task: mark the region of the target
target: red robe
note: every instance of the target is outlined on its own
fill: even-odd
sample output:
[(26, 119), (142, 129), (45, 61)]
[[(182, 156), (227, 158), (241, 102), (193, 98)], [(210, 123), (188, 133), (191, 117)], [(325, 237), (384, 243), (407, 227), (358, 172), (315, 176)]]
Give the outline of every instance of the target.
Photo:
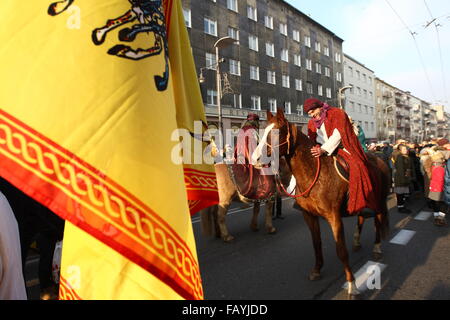
[[(349, 165), (349, 199), (347, 209), (349, 214), (356, 214), (366, 207), (374, 210), (380, 212), (376, 195), (380, 192), (373, 187), (379, 186), (376, 182), (376, 175), (364, 152), (358, 139), (354, 132), (353, 127), (347, 115), (343, 110), (336, 108), (331, 108), (328, 112), (324, 124), (328, 137), (330, 137), (336, 128), (341, 136), (341, 144), (349, 153), (345, 152), (342, 148), (337, 149), (339, 154), (346, 160)], [(308, 122), (308, 135), (310, 139), (316, 143), (317, 133), (317, 129), (314, 124), (313, 119)]]

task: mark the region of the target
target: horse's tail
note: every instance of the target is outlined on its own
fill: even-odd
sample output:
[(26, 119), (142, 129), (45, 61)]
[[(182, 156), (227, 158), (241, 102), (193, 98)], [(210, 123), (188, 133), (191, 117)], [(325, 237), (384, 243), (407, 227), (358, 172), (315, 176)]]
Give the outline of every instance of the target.
[(217, 236), (218, 228), (218, 221), (217, 217), (218, 209), (218, 205), (215, 205), (204, 209), (200, 211), (201, 224), (202, 234), (205, 236), (209, 237), (215, 235)]

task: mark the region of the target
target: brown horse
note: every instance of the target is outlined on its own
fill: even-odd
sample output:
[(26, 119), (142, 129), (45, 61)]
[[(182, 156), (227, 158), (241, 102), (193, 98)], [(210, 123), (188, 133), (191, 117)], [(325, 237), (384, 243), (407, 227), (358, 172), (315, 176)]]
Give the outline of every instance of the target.
[[(276, 233), (276, 229), (272, 226), (272, 215), (274, 200), (274, 196), (260, 200), (254, 200), (248, 199), (240, 194), (233, 178), (230, 173), (231, 168), (225, 164), (216, 164), (215, 167), (219, 197), (219, 204), (200, 211), (203, 234), (210, 236), (214, 230), (216, 236), (222, 238), (226, 243), (231, 241), (235, 238), (229, 232), (225, 220), (229, 207), (233, 201), (237, 200), (247, 204), (254, 204), (253, 213), (250, 226), (251, 230), (258, 231), (258, 217), (262, 200), (266, 202), (265, 217), (265, 228), (267, 233), (272, 234)], [(280, 159), (280, 165), (279, 174), (285, 184), (288, 184), (292, 175), (288, 166), (284, 159)], [(277, 190), (273, 188), (272, 192), (275, 196)]]
[[(313, 146), (313, 142), (294, 125), (287, 121), (280, 108), (275, 116), (268, 110), (267, 115), (269, 129), (279, 129), (279, 142), (278, 146), (279, 155), (285, 157), (297, 182), (296, 195), (312, 186), (310, 192), (304, 196), (296, 197), (296, 202), (302, 209), (304, 218), (311, 232), (315, 253), (316, 263), (309, 277), (310, 281), (320, 279), (323, 262), (319, 217), (324, 218), (331, 227), (336, 244), (337, 255), (343, 264), (348, 284), (348, 293), (352, 295), (358, 294), (355, 283), (353, 274), (349, 265), (348, 252), (346, 248), (342, 218), (346, 213), (346, 197), (348, 190), (348, 182), (340, 178), (334, 166), (334, 161), (332, 157), (320, 157), (320, 171), (316, 180), (315, 178), (318, 167), (317, 159), (312, 156), (310, 150)], [(386, 202), (389, 190), (390, 173), (386, 164), (380, 159), (374, 156), (368, 155), (370, 163), (375, 166), (382, 182), (382, 192), (377, 196), (383, 212), (376, 212), (374, 218), (376, 233), (374, 252), (378, 259), (381, 255), (381, 240), (387, 236), (389, 227), (387, 203)], [(360, 214), (358, 218), (358, 230), (363, 227), (364, 217)], [(360, 233), (354, 238), (359, 240)], [(270, 146), (269, 138), (266, 145)]]

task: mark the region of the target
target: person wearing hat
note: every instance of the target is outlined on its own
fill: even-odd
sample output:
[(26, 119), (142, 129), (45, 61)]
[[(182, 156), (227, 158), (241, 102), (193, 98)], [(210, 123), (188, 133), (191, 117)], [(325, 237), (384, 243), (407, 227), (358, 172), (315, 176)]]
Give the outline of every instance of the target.
[(236, 154), (237, 164), (253, 164), (251, 159), (252, 155), (258, 144), (259, 139), (258, 135), (259, 125), (259, 116), (253, 113), (249, 113), (244, 123), (239, 131), (237, 139)]
[(431, 207), (434, 212), (434, 221), (435, 225), (439, 226), (443, 226), (447, 225), (446, 220), (446, 214), (448, 210), (447, 206), (444, 202), (444, 192), (445, 170), (445, 156), (440, 150), (436, 150), (431, 156), (432, 163), (430, 184), (428, 197), (431, 201)]
[(304, 112), (308, 114), (311, 118), (308, 124), (308, 136), (317, 145), (311, 149), (311, 153), (314, 157), (318, 157), (326, 155), (331, 156), (336, 153), (340, 155), (346, 160), (349, 165), (349, 197), (347, 209), (349, 214), (356, 214), (367, 208), (377, 212), (381, 211), (376, 200), (377, 189), (379, 185), (376, 181), (376, 175), (364, 152), (347, 114), (341, 109), (333, 107), (317, 99), (311, 98), (304, 101)]

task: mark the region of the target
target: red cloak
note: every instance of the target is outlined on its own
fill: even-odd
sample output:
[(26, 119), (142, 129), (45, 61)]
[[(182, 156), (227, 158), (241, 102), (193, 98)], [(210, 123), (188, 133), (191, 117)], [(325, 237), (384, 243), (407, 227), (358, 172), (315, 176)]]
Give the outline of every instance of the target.
[[(349, 165), (349, 197), (347, 209), (349, 214), (356, 214), (365, 208), (369, 208), (378, 212), (380, 212), (378, 203), (375, 196), (379, 192), (378, 188), (377, 177), (372, 166), (369, 162), (367, 157), (363, 150), (359, 141), (353, 130), (353, 127), (347, 115), (343, 110), (334, 107), (328, 110), (324, 125), (329, 138), (336, 128), (341, 136), (341, 144), (349, 153), (340, 148), (338, 150), (338, 154), (344, 158)], [(308, 122), (308, 137), (316, 144), (317, 133), (317, 129), (314, 124), (313, 119)]]

